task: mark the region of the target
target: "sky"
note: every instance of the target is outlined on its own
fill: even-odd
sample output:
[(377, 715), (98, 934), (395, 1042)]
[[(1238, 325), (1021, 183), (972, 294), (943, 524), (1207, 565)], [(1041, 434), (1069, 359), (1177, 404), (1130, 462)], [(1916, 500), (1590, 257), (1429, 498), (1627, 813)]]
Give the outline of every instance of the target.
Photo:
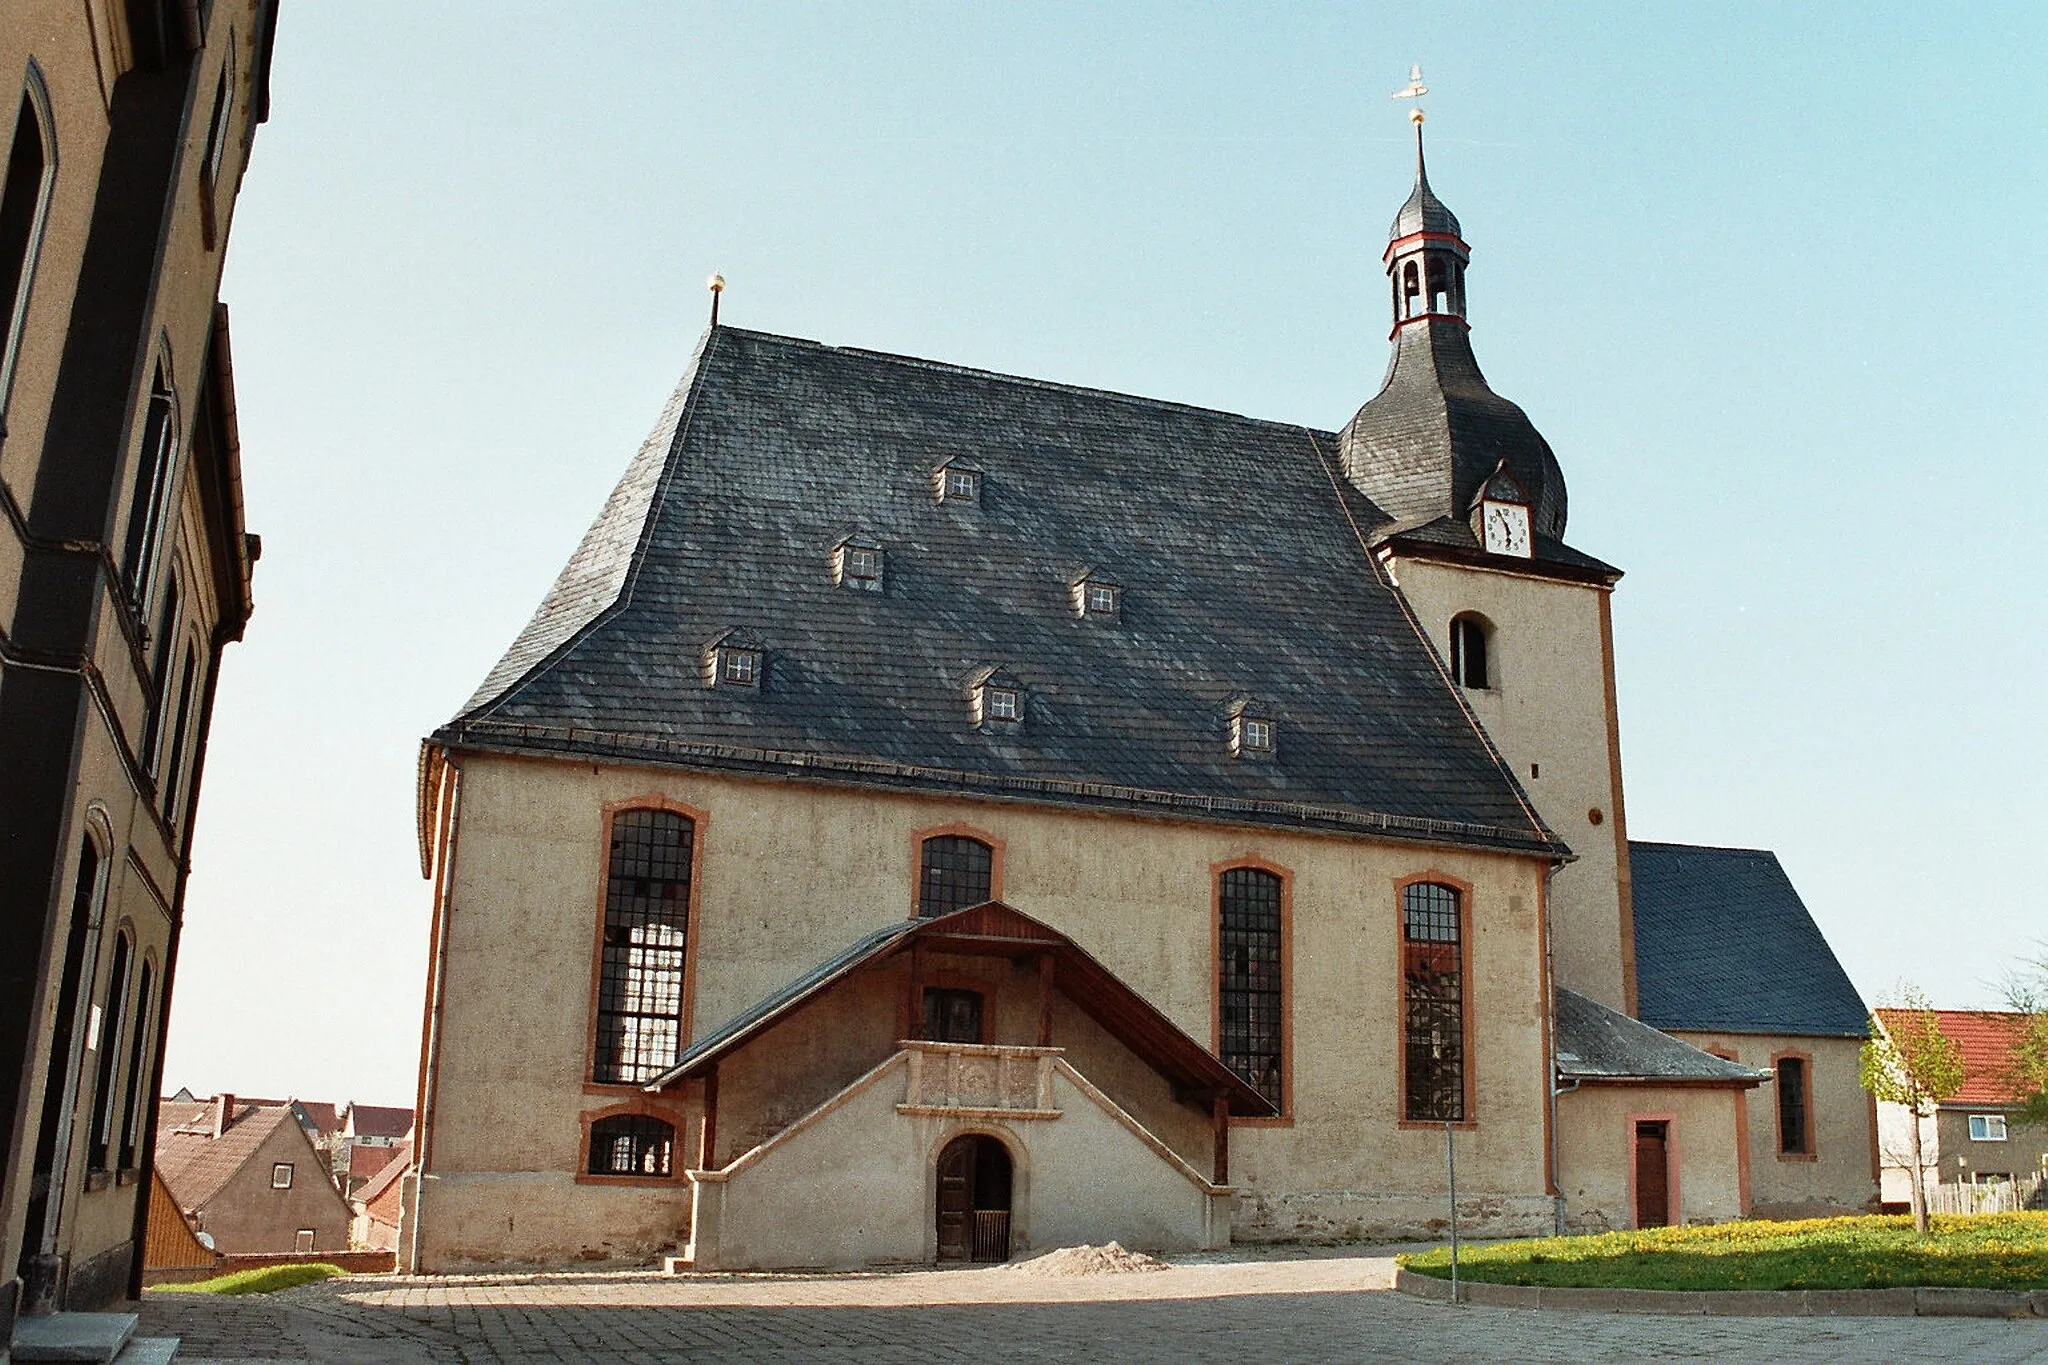
[(1422, 63), (1432, 184), (1465, 226), (1474, 346), (1494, 389), (1522, 405), (1555, 448), (1571, 488), (1570, 542), (1626, 570), (1613, 604), (1629, 832), (1637, 838), (1773, 848), (1871, 1004), (1910, 980), (1950, 1007), (1996, 1006), (2003, 972), (2048, 939), (2043, 714), (2048, 314), (2046, 7), (1774, 4), (1390, 5), (434, 4), (358, 0), (283, 6), (271, 98), (238, 206), (222, 294), (232, 313), (247, 522), (265, 541), (247, 639), (227, 652), (206, 766), (170, 1036), (165, 1088), (411, 1103), (431, 911), (413, 820), (419, 739), (452, 715), (527, 619), (654, 420), (707, 318), (706, 275), (723, 272), (727, 323), (1334, 429), (1376, 391), (1388, 356), (1381, 247), (1413, 174), (1408, 122), (1390, 95)]

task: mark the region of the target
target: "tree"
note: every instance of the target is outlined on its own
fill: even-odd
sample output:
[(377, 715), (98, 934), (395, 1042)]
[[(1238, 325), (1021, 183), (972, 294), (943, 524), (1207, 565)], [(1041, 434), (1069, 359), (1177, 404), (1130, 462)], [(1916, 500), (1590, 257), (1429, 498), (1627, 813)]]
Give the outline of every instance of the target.
[(2012, 1121), (2022, 1124), (2048, 1124), (2048, 943), (2043, 943), (2043, 951), (2008, 977), (2005, 992), (2009, 1008), (2022, 1015), (2008, 1058), (2008, 1080), (2014, 1095), (2024, 1106)]
[(1934, 1113), (1940, 1103), (1960, 1091), (1966, 1075), (1961, 1049), (1941, 1031), (1939, 1020), (1926, 996), (1915, 988), (1905, 987), (1898, 993), (1897, 1020), (1889, 1029), (1874, 1015), (1861, 1054), (1861, 1084), (1878, 1101), (1905, 1105), (1911, 1118), (1911, 1199), (1916, 1231), (1923, 1236), (1929, 1234), (1921, 1119)]

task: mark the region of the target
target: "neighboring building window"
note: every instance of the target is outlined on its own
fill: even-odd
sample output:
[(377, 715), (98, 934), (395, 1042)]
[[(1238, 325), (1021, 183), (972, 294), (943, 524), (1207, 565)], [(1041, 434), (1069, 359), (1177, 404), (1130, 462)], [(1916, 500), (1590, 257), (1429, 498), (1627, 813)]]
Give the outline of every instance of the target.
[[(0, 435), (5, 433), (5, 414), (20, 341), (24, 331), (34, 269), (54, 175), (48, 132), (34, 85), (22, 94), (4, 176), (0, 183)], [(31, 64), (30, 80), (37, 79)]]
[(125, 929), (117, 933), (99, 1037), (87, 1040), (98, 1052), (88, 1167), (93, 1170), (107, 1170), (116, 1119), (116, 1090), (120, 1057), (124, 1049), (133, 950), (131, 938)]
[(1461, 936), (1462, 903), (1458, 889), (1424, 881), (1403, 888), (1404, 1071), (1405, 1075), (1404, 1118), (1417, 1121), (1464, 1121), (1465, 1117), (1465, 1065)]
[(177, 452), (176, 402), (161, 363), (156, 370), (145, 413), (143, 433), (137, 455), (137, 471), (130, 504), (123, 562), (123, 568), (130, 595), (139, 610), (149, 599), (170, 504), (170, 492)]
[(992, 900), (993, 850), (989, 844), (967, 836), (941, 835), (924, 839), (921, 848), (921, 869), (917, 911), (920, 918), (931, 918)]
[(145, 1085), (150, 1056), (146, 1044), (151, 1033), (154, 964), (145, 959), (141, 968), (130, 1030), (131, 1040), (126, 1104), (119, 1158), (119, 1169), (133, 1170), (138, 1168), (146, 1098), (151, 1092)]
[(279, 1162), (273, 1164), (271, 1176), (271, 1188), (278, 1190), (287, 1190), (293, 1187), (295, 1170), (294, 1163)]
[(151, 671), (150, 705), (146, 716), (142, 759), (153, 777), (160, 769), (160, 747), (162, 723), (172, 699), (171, 670), (176, 660), (175, 645), (180, 624), (181, 595), (179, 575), (175, 570), (167, 575), (163, 603), (157, 632), (153, 640), (155, 655)]
[(672, 811), (640, 809), (616, 812), (611, 821), (597, 1025), (597, 1052), (593, 1079), (601, 1083), (643, 1083), (670, 1067), (679, 1055), (684, 1004), (685, 953), (689, 923), (694, 822)]
[(1787, 1055), (1776, 1062), (1778, 1120), (1780, 1153), (1790, 1155), (1810, 1155), (1812, 1151), (1810, 1125), (1810, 1074), (1806, 1059)]
[(1218, 1049), (1224, 1063), (1277, 1107), (1283, 1103), (1284, 984), (1282, 978), (1282, 878), (1258, 868), (1230, 868), (1220, 874), (1218, 888)]
[(314, 1229), (304, 1228), (296, 1230), (294, 1252), (311, 1252), (315, 1250), (316, 1233)]
[(179, 785), (183, 772), (188, 731), (197, 680), (198, 663), (196, 645), (188, 644), (179, 684), (178, 700), (165, 763), (165, 776), (159, 804), (166, 819), (175, 819), (182, 804)]
[(1461, 615), (1451, 621), (1451, 660), (1454, 679), (1462, 686), (1471, 689), (1486, 689), (1494, 686), (1489, 657), (1490, 627), (1483, 619), (1472, 615)]
[(927, 988), (924, 993), (924, 1014), (923, 1039), (934, 1041), (978, 1044), (982, 1041), (983, 995), (973, 990)]
[(218, 187), (224, 159), (233, 104), (234, 45), (231, 38), (218, 80), (209, 121), (203, 166), (206, 187), (210, 192)]
[(588, 1173), (594, 1175), (657, 1177), (672, 1176), (675, 1128), (667, 1122), (645, 1115), (621, 1115), (594, 1121), (590, 1127)]
[(1972, 1141), (2008, 1141), (2006, 1116), (1999, 1114), (1971, 1114), (1968, 1120), (1969, 1136)]

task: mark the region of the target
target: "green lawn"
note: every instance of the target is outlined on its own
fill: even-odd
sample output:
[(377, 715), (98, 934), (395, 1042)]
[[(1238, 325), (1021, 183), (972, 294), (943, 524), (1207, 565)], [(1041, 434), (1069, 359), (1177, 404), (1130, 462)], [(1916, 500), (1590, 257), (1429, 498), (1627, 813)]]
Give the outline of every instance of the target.
[[(2048, 1288), (2048, 1212), (1934, 1216), (1932, 1237), (1916, 1237), (1910, 1216), (1849, 1217), (1788, 1222), (1744, 1221), (1705, 1227), (1673, 1228), (1491, 1244), (1461, 1249), (1459, 1278), (1515, 1285), (1700, 1290), (1856, 1289), (1898, 1287)], [(1448, 1248), (1397, 1258), (1409, 1270), (1441, 1278), (1449, 1277)]]
[(340, 1267), (326, 1263), (270, 1266), (241, 1271), (187, 1284), (168, 1284), (153, 1287), (158, 1292), (173, 1292), (236, 1295), (267, 1293), (338, 1276), (345, 1273)]

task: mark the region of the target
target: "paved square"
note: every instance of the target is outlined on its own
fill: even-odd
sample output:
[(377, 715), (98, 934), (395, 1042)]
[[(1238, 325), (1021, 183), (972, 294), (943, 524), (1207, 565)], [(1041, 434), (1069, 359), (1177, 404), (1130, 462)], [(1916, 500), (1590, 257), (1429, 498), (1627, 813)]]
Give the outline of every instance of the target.
[(2048, 1364), (2048, 1321), (1905, 1318), (1777, 1319), (1669, 1318), (1442, 1306), (1392, 1293), (1389, 1249), (1345, 1249), (1189, 1256), (1160, 1272), (1057, 1280), (1001, 1268), (836, 1274), (683, 1276), (581, 1273), (412, 1279), (364, 1276), (243, 1299), (150, 1292), (141, 1310), (144, 1333), (183, 1337), (180, 1361), (309, 1360), (344, 1365), (426, 1362), (860, 1362), (1117, 1361), (1121, 1365), (1215, 1361), (1625, 1361), (1687, 1359), (1900, 1362), (1946, 1358)]

